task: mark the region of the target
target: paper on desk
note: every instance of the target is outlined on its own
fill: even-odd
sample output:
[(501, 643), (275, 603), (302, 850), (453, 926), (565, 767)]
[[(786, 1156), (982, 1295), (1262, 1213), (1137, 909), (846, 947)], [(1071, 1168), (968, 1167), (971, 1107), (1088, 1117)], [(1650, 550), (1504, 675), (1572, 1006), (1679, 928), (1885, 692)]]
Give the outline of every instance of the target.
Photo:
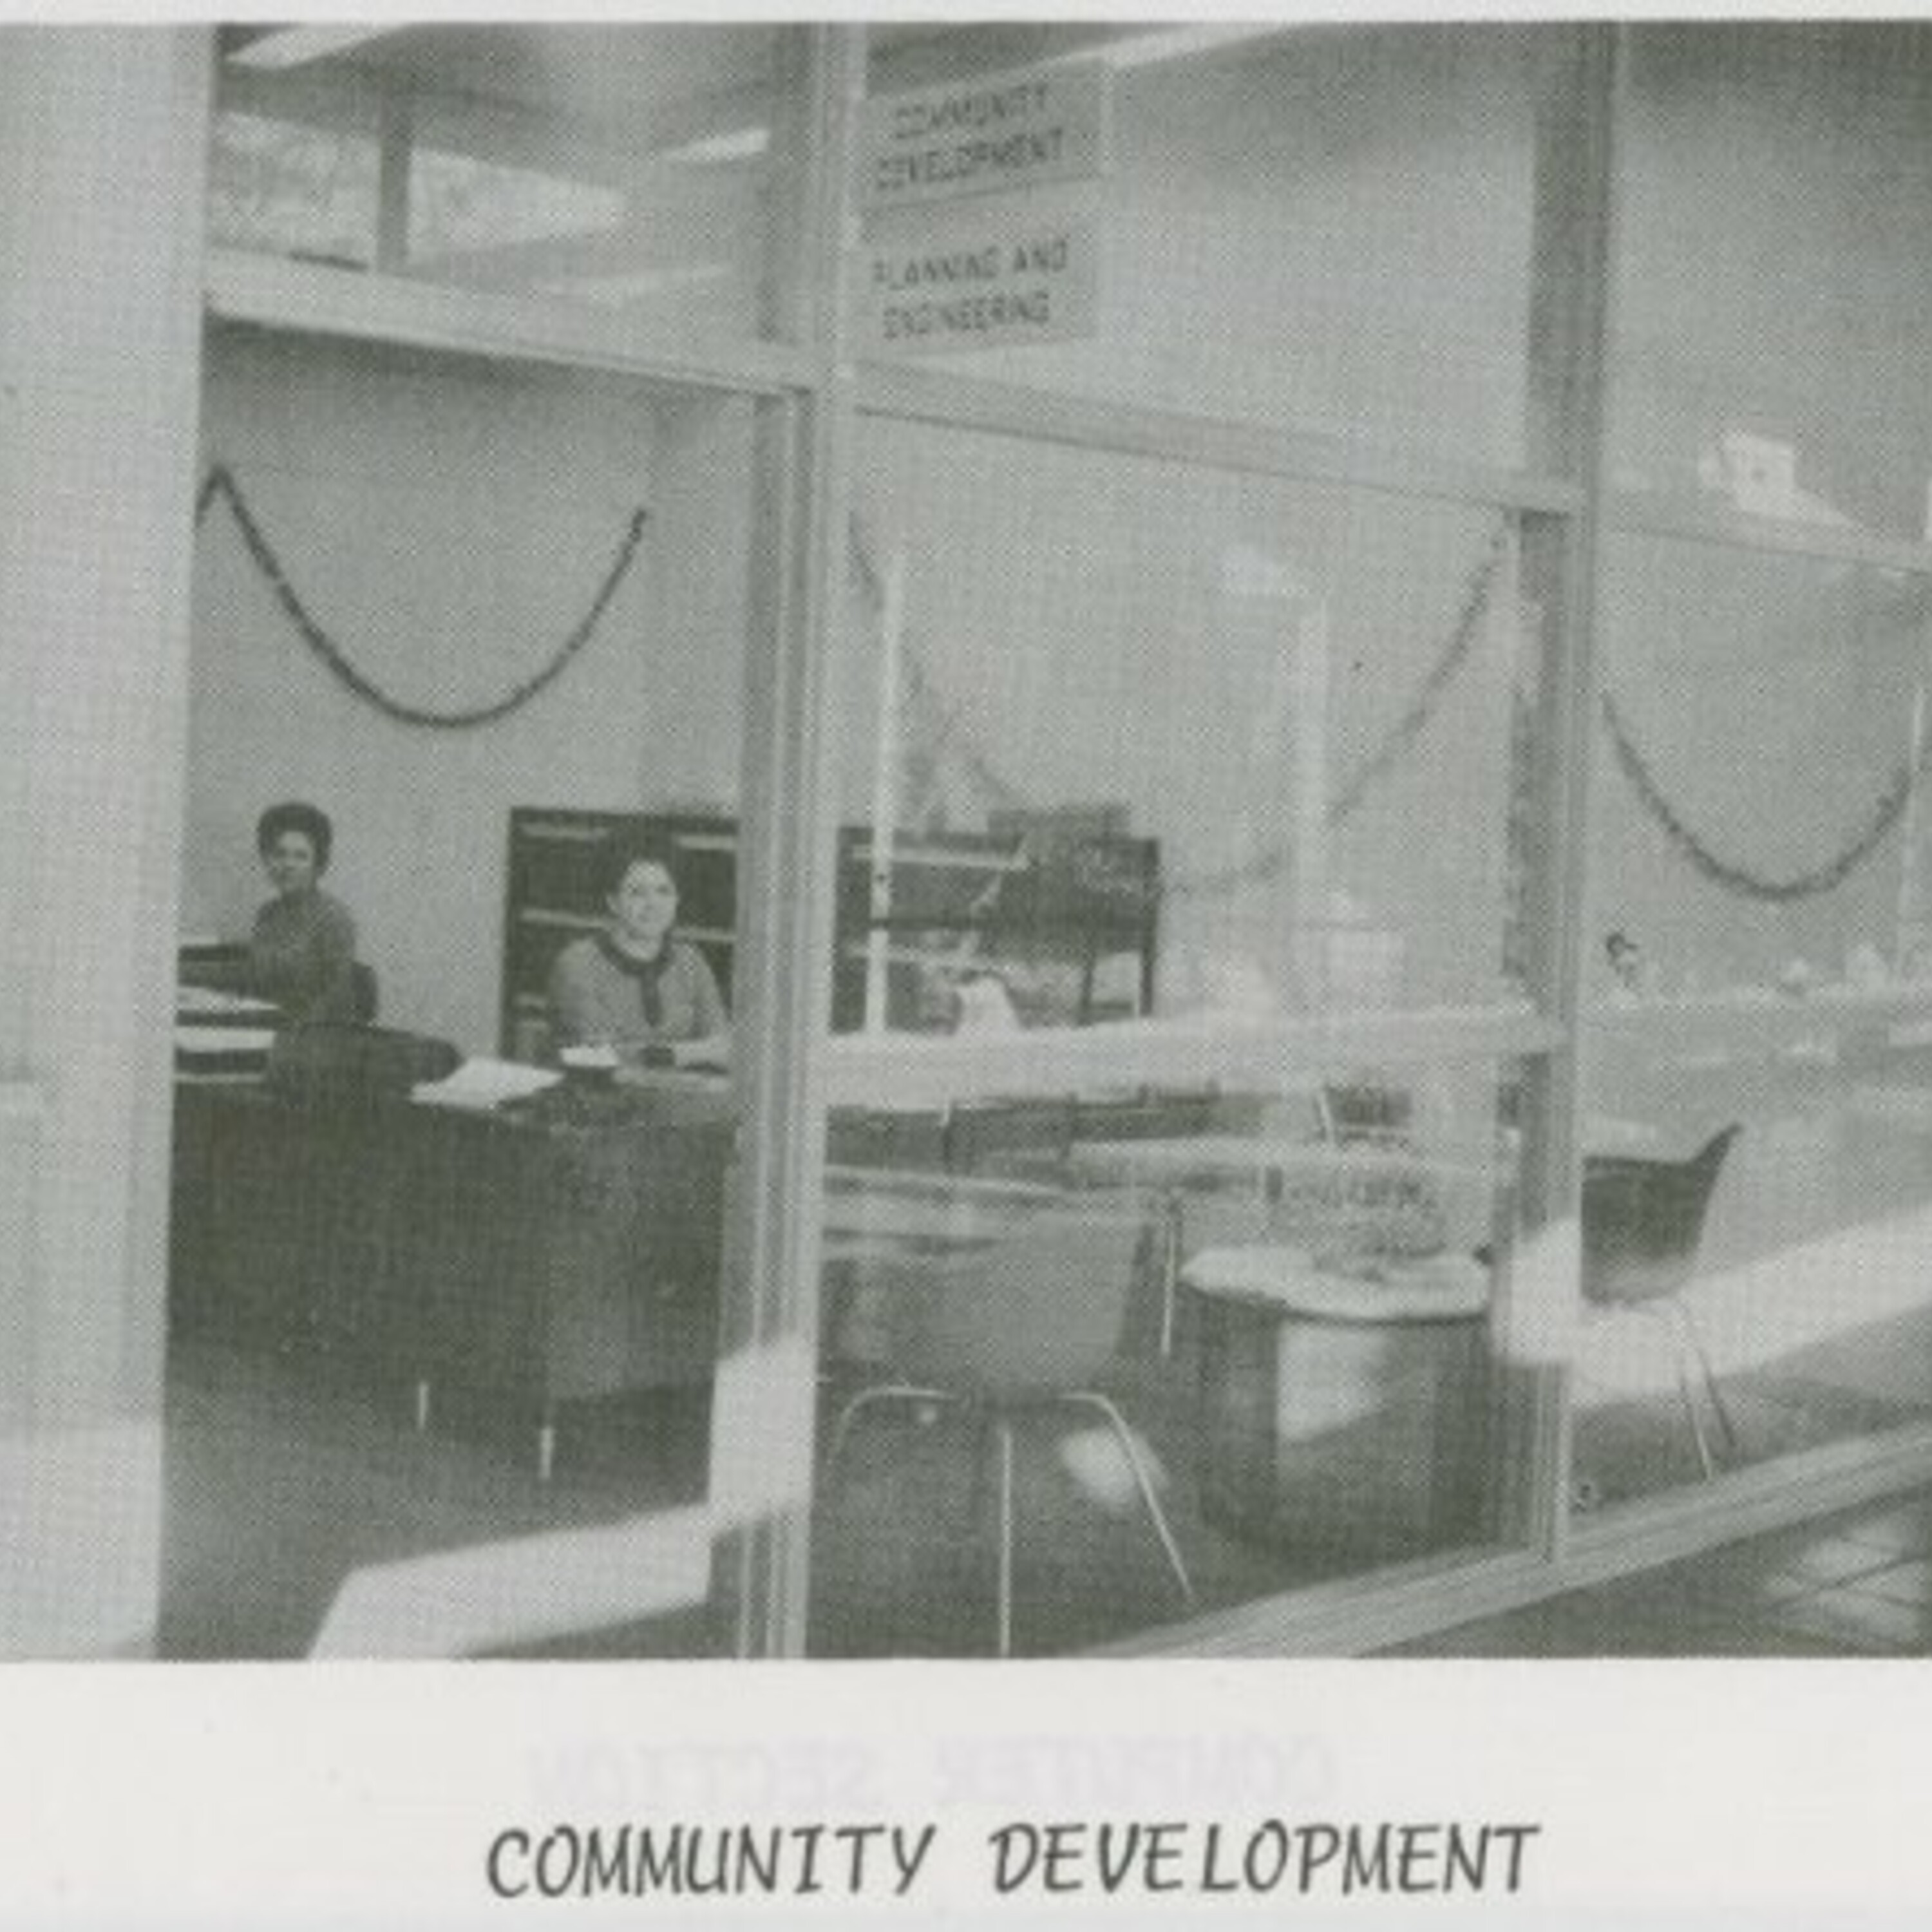
[(469, 1059), (444, 1080), (421, 1084), (412, 1088), (412, 1099), (425, 1104), (476, 1111), (488, 1111), (506, 1102), (527, 1096), (556, 1084), (562, 1077), (559, 1072), (519, 1063), (482, 1058)]
[(277, 1010), (272, 1003), (236, 993), (186, 984), (178, 987), (176, 997), (176, 1014), (185, 1018), (270, 1015)]
[(194, 1056), (246, 1058), (264, 1056), (273, 1046), (276, 1036), (273, 1029), (177, 1024), (173, 1031), (177, 1052)]

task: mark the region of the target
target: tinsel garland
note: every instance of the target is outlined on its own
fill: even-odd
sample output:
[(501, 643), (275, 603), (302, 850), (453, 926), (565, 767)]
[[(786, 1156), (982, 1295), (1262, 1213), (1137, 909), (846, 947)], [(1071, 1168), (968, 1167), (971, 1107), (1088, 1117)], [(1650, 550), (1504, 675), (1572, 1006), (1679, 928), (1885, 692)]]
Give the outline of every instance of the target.
[[(1419, 683), (1410, 704), (1384, 734), (1379, 742), (1328, 804), (1324, 818), (1330, 830), (1340, 826), (1356, 812), (1376, 785), (1393, 773), (1405, 754), (1428, 728), (1471, 655), (1501, 566), (1508, 550), (1510, 526), (1506, 521), (1499, 526), (1473, 573), (1454, 628), (1432, 666)], [(1292, 853), (1286, 841), (1224, 870), (1177, 878), (1167, 887), (1169, 895), (1202, 896), (1228, 891), (1272, 877), (1286, 868)]]
[[(1932, 743), (1916, 768), (1902, 759), (1861, 828), (1832, 857), (1783, 878), (1761, 873), (1714, 852), (1672, 804), (1634, 738), (1612, 695), (1600, 694), (1600, 718), (1619, 768), (1638, 800), (1682, 856), (1708, 882), (1735, 896), (1769, 903), (1791, 903), (1832, 891), (1871, 857), (1901, 819), (1918, 780), (1932, 762)], [(1411, 702), (1328, 805), (1327, 818), (1331, 828), (1345, 822), (1424, 734), (1469, 657), (1508, 546), (1509, 526), (1501, 526), (1473, 575), (1452, 632)], [(944, 703), (916, 654), (908, 650), (904, 658), (908, 693), (937, 718), (932, 742), (922, 749), (928, 764), (954, 743), (975, 783), (995, 805), (1011, 806), (1022, 796), (958, 728), (958, 712)], [(1168, 896), (1208, 896), (1266, 880), (1285, 868), (1292, 854), (1282, 842), (1224, 870), (1170, 878), (1164, 887)], [(854, 545), (859, 572), (868, 591), (877, 596), (877, 574), (855, 525)]]
[(1620, 768), (1636, 796), (1676, 849), (1705, 879), (1736, 896), (1768, 903), (1790, 903), (1833, 891), (1872, 855), (1901, 818), (1925, 764), (1901, 760), (1862, 829), (1832, 857), (1805, 870), (1777, 878), (1758, 872), (1714, 853), (1671, 805), (1632, 736), (1613, 698), (1606, 692), (1600, 698), (1601, 717)]
[[(1510, 526), (1506, 522), (1499, 526), (1472, 574), (1454, 626), (1436, 662), (1417, 687), (1415, 696), (1329, 804), (1326, 816), (1331, 827), (1354, 814), (1375, 787), (1391, 774), (1411, 746), (1424, 734), (1471, 655), (1499, 570), (1508, 550)], [(919, 748), (924, 764), (935, 765), (941, 751), (953, 746), (980, 793), (997, 807), (1023, 806), (1024, 795), (1000, 772), (959, 727), (959, 709), (946, 704), (916, 652), (908, 645), (902, 653), (902, 672), (909, 700), (922, 706), (932, 718), (927, 742)], [(1222, 871), (1169, 878), (1163, 888), (1168, 896), (1211, 896), (1272, 877), (1286, 866), (1292, 853), (1283, 842)], [(876, 604), (881, 596), (880, 580), (856, 517), (852, 530), (854, 566), (867, 596)]]
[(340, 683), (398, 723), (438, 730), (466, 730), (489, 725), (518, 710), (554, 682), (588, 643), (635, 561), (649, 517), (641, 507), (632, 513), (614, 560), (584, 616), (546, 663), (503, 696), (488, 704), (454, 710), (434, 710), (394, 698), (360, 670), (309, 611), (244, 497), (232, 472), (219, 464), (211, 469), (201, 488), (196, 505), (196, 524), (203, 521), (218, 497), (226, 503), (250, 558), (300, 637)]
[(1409, 706), (1384, 735), (1381, 742), (1328, 805), (1326, 816), (1330, 828), (1340, 825), (1354, 814), (1373, 788), (1394, 770), (1410, 746), (1423, 735), (1472, 650), (1500, 568), (1510, 548), (1511, 524), (1506, 520), (1496, 530), (1487, 551), (1474, 572), (1455, 624), (1442, 652), (1420, 685)]

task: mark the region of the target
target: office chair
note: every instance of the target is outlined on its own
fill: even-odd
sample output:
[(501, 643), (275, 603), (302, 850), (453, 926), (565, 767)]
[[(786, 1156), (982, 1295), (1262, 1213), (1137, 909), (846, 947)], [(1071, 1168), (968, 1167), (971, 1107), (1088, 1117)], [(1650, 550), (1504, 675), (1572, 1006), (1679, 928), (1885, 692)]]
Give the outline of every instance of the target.
[(1674, 1318), (1676, 1332), (1675, 1358), (1681, 1399), (1705, 1478), (1712, 1478), (1716, 1468), (1684, 1359), (1687, 1347), (1699, 1362), (1707, 1396), (1728, 1445), (1736, 1448), (1738, 1436), (1710, 1361), (1682, 1296), (1693, 1276), (1708, 1209), (1724, 1163), (1741, 1129), (1734, 1124), (1714, 1135), (1696, 1154), (1681, 1162), (1624, 1156), (1590, 1155), (1585, 1160), (1582, 1191), (1582, 1294), (1587, 1305), (1600, 1309), (1627, 1309)]
[(1117, 1442), (1171, 1570), (1190, 1606), (1196, 1600), (1192, 1580), (1159, 1501), (1144, 1450), (1112, 1400), (1092, 1386), (1116, 1353), (1149, 1231), (1143, 1217), (1060, 1204), (1037, 1210), (988, 1250), (953, 1258), (928, 1257), (882, 1264), (889, 1273), (890, 1380), (862, 1388), (844, 1405), (835, 1426), (825, 1462), (828, 1486), (859, 1416), (884, 1404), (962, 1406), (976, 1417), (973, 1495), (976, 1516), (988, 1448), (996, 1453), (999, 1520), (998, 1636), (1000, 1655), (1011, 1654), (1013, 1625), (1014, 1478), (1016, 1430), (1022, 1420), (1066, 1406), (1098, 1412)]
[(380, 1003), (379, 984), (374, 968), (358, 960), (350, 967), (350, 1018), (354, 1023), (364, 1025), (373, 1024), (377, 1018)]

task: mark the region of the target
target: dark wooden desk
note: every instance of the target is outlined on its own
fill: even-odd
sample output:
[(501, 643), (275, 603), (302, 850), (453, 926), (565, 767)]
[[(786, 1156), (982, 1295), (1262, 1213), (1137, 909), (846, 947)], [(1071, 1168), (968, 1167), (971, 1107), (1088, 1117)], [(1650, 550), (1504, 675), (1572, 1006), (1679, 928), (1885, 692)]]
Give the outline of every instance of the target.
[(358, 1106), (296, 1106), (254, 1084), (181, 1084), (177, 1087), (172, 1316), (179, 1328), (271, 1345), (315, 1334), (417, 1388), (420, 1418), (435, 1384), (488, 1392), (525, 1406), (537, 1421), (547, 1462), (554, 1407), (574, 1399), (705, 1380), (716, 1358), (723, 1195), (732, 1142), (729, 1096), (688, 1082), (627, 1096), (622, 1116), (584, 1122), (455, 1112), (395, 1100)]

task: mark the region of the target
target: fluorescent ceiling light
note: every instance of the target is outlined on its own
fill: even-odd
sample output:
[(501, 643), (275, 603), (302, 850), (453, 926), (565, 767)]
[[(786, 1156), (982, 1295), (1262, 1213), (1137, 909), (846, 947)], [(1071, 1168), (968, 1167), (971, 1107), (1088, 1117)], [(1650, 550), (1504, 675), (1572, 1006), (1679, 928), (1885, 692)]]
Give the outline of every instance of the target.
[(766, 152), (770, 143), (770, 130), (761, 125), (728, 130), (692, 140), (658, 153), (655, 159), (674, 164), (700, 165), (727, 163), (753, 158)]
[(1068, 62), (1097, 56), (1116, 69), (1129, 69), (1198, 56), (1259, 39), (1276, 37), (1283, 31), (1283, 22), (1210, 22), (1129, 34), (1123, 38), (1084, 46), (1060, 58)]
[(398, 29), (394, 26), (338, 24), (299, 26), (268, 29), (232, 50), (226, 56), (230, 64), (263, 70), (286, 70), (354, 52), (372, 41), (394, 34)]

